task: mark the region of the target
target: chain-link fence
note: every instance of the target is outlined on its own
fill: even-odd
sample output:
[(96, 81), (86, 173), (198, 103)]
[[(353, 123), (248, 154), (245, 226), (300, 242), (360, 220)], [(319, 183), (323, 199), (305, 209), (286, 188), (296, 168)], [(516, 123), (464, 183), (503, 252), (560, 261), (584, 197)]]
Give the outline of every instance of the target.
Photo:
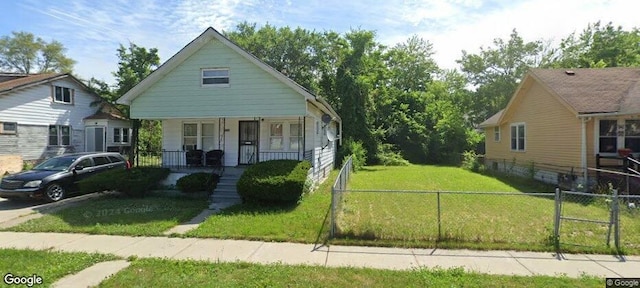
[(366, 240), (379, 240), (395, 243), (412, 243), (423, 246), (446, 242), (448, 247), (464, 247), (542, 249), (557, 249), (561, 251), (606, 251), (616, 249), (619, 253), (628, 250), (640, 251), (640, 195), (597, 194), (557, 190), (532, 193), (510, 192), (428, 191), (386, 190), (359, 190), (347, 188), (351, 170), (350, 161), (341, 170), (332, 190), (331, 237)]

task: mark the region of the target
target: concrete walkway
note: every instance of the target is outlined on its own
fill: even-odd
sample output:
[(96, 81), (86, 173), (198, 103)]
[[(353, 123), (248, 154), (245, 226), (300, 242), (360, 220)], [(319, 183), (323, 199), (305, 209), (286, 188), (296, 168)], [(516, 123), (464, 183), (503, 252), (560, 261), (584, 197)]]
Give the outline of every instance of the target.
[(0, 248), (9, 248), (43, 250), (52, 249), (60, 251), (98, 253), (110, 253), (124, 257), (134, 256), (167, 258), (178, 260), (191, 259), (215, 262), (237, 261), (267, 264), (272, 263), (317, 265), (331, 267), (351, 266), (401, 270), (423, 267), (439, 267), (443, 268), (462, 267), (466, 270), (489, 274), (512, 275), (539, 275), (579, 277), (584, 274), (600, 277), (640, 277), (640, 256), (631, 256), (620, 258), (609, 255), (566, 254), (559, 257), (551, 253), (505, 251), (484, 251), (429, 249), (410, 249), (371, 247), (337, 246), (316, 246), (312, 244), (280, 243), (253, 241), (158, 237), (135, 237), (79, 234), (0, 232)]

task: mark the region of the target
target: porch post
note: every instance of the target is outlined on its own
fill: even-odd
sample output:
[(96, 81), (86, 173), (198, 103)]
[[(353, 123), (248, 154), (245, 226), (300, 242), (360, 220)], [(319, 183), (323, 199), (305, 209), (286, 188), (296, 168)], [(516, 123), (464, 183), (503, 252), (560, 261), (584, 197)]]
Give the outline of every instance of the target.
[(587, 122), (591, 119), (587, 117), (588, 118), (581, 118), (581, 164), (583, 171), (583, 176), (584, 182), (583, 184), (585, 188), (586, 190), (588, 186), (588, 181), (587, 158), (587, 126)]
[[(301, 118), (299, 115), (298, 120), (298, 130), (299, 128), (298, 134), (299, 139), (300, 137), (300, 136), (304, 137), (304, 135), (302, 134), (304, 130), (301, 122)], [(301, 152), (301, 144), (304, 145), (304, 143), (300, 143), (300, 138), (299, 140), (298, 138), (297, 160), (300, 161), (301, 159), (300, 150)], [(303, 129), (302, 130), (302, 131), (299, 130)], [(304, 152), (304, 149), (303, 150)]]

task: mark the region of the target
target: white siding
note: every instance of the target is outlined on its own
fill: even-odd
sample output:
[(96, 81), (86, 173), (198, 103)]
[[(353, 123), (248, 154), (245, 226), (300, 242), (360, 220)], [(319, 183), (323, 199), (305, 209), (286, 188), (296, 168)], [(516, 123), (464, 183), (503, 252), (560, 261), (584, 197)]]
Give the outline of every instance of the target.
[[(54, 124), (63, 125), (69, 125), (76, 129), (84, 129), (83, 119), (88, 116), (94, 114), (97, 108), (89, 105), (97, 99), (82, 89), (82, 87), (73, 81), (62, 79), (53, 82), (32, 87), (18, 90), (14, 92), (0, 95), (0, 122), (18, 122), (19, 124), (38, 125), (50, 125)], [(74, 101), (73, 105), (57, 103), (52, 102), (52, 85), (74, 88)]]
[[(0, 136), (0, 154), (20, 154), (24, 160), (34, 160), (48, 157), (59, 154), (73, 152), (84, 152), (84, 118), (94, 114), (97, 108), (89, 105), (98, 98), (83, 90), (82, 86), (69, 79), (61, 79), (52, 82), (31, 87), (0, 95), (0, 122), (18, 122), (18, 133), (9, 137), (5, 135)], [(67, 125), (72, 127), (71, 143), (69, 147), (55, 146), (48, 146), (48, 125)], [(52, 86), (60, 86), (74, 89), (73, 104), (54, 103), (52, 99)]]

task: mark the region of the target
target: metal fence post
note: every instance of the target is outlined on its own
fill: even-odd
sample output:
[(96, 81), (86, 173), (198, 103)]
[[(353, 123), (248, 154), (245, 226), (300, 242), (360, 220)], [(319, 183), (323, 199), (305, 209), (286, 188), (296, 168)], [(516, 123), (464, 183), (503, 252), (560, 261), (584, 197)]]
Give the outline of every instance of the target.
[(438, 220), (438, 241), (440, 241), (442, 239), (441, 234), (441, 214), (440, 195), (440, 191), (438, 191), (437, 194), (437, 210), (438, 216), (437, 214)]
[(554, 222), (554, 232), (553, 239), (556, 252), (559, 252), (560, 248), (559, 237), (561, 211), (561, 207), (560, 188), (557, 187), (555, 190), (555, 210), (554, 208), (555, 213)]
[(619, 215), (619, 200), (618, 189), (614, 189), (613, 192), (613, 203), (612, 207), (613, 211), (614, 231), (614, 244), (616, 248), (616, 251), (620, 251), (620, 242)]

